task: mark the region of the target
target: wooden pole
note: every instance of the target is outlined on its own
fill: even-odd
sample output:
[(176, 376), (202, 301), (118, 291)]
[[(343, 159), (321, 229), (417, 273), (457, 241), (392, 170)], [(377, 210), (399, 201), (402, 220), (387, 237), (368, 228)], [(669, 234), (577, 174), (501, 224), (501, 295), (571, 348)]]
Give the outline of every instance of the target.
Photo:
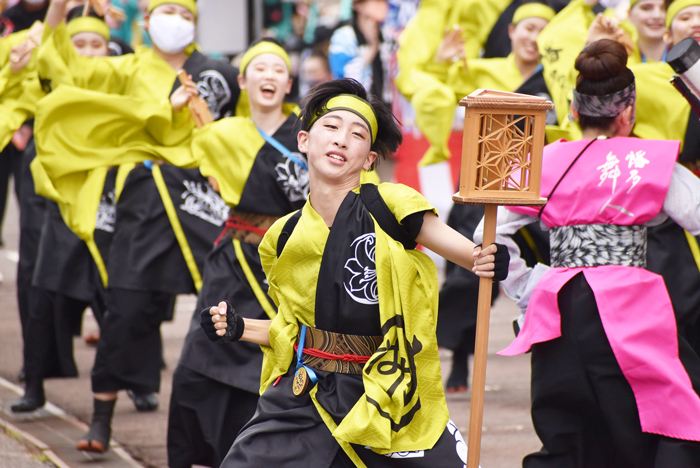
[[(479, 468), (484, 401), (486, 366), (487, 359), (490, 313), (493, 279), (481, 277), (479, 282), (478, 305), (473, 372), (470, 417), (468, 441), (467, 468)], [(483, 238), (482, 244), (484, 248), (494, 243), (495, 239), (497, 215), (497, 205), (486, 205)]]
[[(193, 96), (190, 101), (189, 106), (190, 112), (197, 127), (200, 128), (209, 123), (213, 122), (214, 119), (205, 101), (200, 96)], [(183, 69), (178, 71), (177, 75), (182, 85), (185, 85), (190, 80), (185, 70)]]

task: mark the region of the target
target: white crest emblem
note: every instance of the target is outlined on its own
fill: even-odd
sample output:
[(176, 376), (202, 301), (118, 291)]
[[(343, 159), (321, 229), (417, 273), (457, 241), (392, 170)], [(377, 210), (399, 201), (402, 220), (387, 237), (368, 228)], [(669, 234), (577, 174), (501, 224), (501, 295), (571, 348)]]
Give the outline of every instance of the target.
[(309, 189), (309, 175), (307, 170), (294, 163), (291, 159), (285, 158), (285, 162), (276, 164), (275, 169), (278, 175), (277, 182), (281, 182), (282, 188), (287, 197), (291, 202), (302, 201), (308, 199)]
[(182, 181), (186, 188), (180, 197), (184, 200), (180, 209), (190, 214), (198, 217), (208, 222), (217, 226), (221, 226), (225, 223), (229, 216), (229, 207), (225, 202), (212, 188), (208, 183), (197, 182), (193, 181)]
[(205, 100), (214, 119), (217, 120), (221, 117), (221, 109), (231, 101), (231, 92), (228, 83), (220, 72), (216, 70), (207, 70), (200, 73), (199, 77), (200, 81), (197, 82), (196, 86), (200, 96)]
[(116, 218), (116, 191), (114, 188), (113, 190), (102, 196), (97, 209), (96, 222), (95, 229), (105, 231), (110, 233), (114, 233), (114, 226)]
[(375, 233), (369, 233), (360, 236), (353, 241), (351, 245), (355, 250), (355, 256), (347, 260), (344, 267), (352, 274), (351, 279), (343, 284), (346, 291), (353, 300), (361, 304), (370, 305), (378, 304), (378, 290), (375, 260), (376, 238)]

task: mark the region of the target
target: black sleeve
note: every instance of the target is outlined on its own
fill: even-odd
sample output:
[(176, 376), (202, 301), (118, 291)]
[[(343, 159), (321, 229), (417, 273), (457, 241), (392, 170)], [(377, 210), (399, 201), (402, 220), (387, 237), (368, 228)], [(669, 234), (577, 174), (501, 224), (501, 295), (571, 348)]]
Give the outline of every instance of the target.
[(419, 234), (423, 224), (424, 214), (432, 210), (424, 210), (409, 215), (402, 219), (401, 222), (402, 227), (406, 230), (410, 237), (410, 238), (415, 240), (418, 235)]
[(239, 72), (238, 68), (232, 66), (225, 62), (222, 62), (222, 66), (220, 70), (228, 85), (231, 92), (231, 99), (226, 105), (222, 107), (221, 114), (222, 117), (235, 115), (236, 108), (240, 94), (240, 90), (237, 79)]

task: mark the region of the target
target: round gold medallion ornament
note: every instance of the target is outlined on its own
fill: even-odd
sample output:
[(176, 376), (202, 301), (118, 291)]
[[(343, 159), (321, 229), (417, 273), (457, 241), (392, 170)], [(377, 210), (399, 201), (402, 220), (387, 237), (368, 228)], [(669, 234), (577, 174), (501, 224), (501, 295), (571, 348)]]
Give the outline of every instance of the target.
[(299, 396), (303, 395), (306, 391), (308, 387), (309, 383), (309, 379), (308, 374), (305, 368), (302, 367), (296, 371), (295, 376), (293, 382), (293, 391), (294, 395)]

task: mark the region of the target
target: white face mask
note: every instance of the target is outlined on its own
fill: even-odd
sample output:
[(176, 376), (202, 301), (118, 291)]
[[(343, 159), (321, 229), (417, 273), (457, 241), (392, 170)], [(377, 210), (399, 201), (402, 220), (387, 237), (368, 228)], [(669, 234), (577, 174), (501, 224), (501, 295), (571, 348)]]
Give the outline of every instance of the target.
[(187, 20), (176, 14), (158, 14), (150, 17), (148, 32), (154, 44), (162, 51), (169, 54), (175, 54), (181, 52), (194, 41), (195, 35), (195, 26), (193, 22)]

